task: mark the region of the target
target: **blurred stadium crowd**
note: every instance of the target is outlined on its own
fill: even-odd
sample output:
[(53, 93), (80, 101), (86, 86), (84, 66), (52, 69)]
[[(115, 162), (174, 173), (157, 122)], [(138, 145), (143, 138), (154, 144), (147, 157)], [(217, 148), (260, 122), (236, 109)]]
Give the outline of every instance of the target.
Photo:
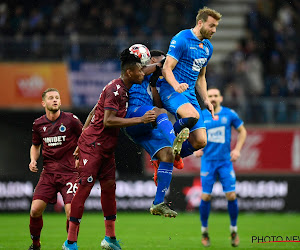
[[(87, 0), (11, 0), (0, 3), (0, 61), (56, 60), (72, 59), (101, 60), (109, 58), (116, 58), (119, 51), (137, 40), (144, 43), (151, 48), (166, 50), (171, 37), (182, 29), (194, 26), (196, 11), (205, 4), (210, 4), (210, 1), (184, 0), (179, 1), (159, 0), (141, 0), (137, 1), (113, 0), (109, 1)], [(236, 49), (229, 54), (219, 67), (208, 66), (207, 78), (208, 83), (222, 88), (226, 104), (238, 110), (245, 119), (247, 114), (249, 122), (255, 119), (264, 122), (295, 122), (300, 120), (300, 103), (293, 98), (289, 101), (271, 101), (272, 98), (260, 98), (264, 97), (273, 97), (273, 99), (284, 97), (300, 97), (300, 1), (296, 0), (283, 1), (279, 0), (256, 0), (246, 18), (246, 36), (241, 39)], [(257, 112), (265, 109), (261, 116), (257, 116)]]

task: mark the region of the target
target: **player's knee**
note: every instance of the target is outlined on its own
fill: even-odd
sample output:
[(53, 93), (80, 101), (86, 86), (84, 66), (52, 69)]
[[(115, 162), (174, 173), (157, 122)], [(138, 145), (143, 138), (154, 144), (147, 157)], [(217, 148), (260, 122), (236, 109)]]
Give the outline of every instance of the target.
[(205, 138), (200, 139), (202, 138), (199, 139), (192, 143), (192, 146), (197, 150), (204, 148), (207, 144), (207, 139)]
[(166, 114), (167, 112), (168, 111), (162, 108), (155, 108), (153, 109), (155, 112), (156, 116), (159, 116), (161, 114)]
[(201, 198), (202, 200), (206, 201), (210, 201), (211, 199), (211, 195), (210, 194), (202, 193)]
[(111, 179), (112, 180), (104, 180), (100, 182), (101, 189), (101, 193), (114, 192), (115, 192), (116, 186), (115, 180)]
[(163, 148), (165, 149), (160, 150), (159, 154), (157, 156), (160, 161), (164, 162), (168, 162), (173, 163), (175, 158), (173, 154), (172, 150), (169, 146), (168, 148)]
[(42, 209), (36, 206), (32, 206), (30, 212), (30, 216), (34, 218), (40, 217), (42, 215), (43, 211)]
[(230, 192), (226, 193), (226, 196), (227, 200), (231, 201), (236, 199), (236, 193), (234, 192)]

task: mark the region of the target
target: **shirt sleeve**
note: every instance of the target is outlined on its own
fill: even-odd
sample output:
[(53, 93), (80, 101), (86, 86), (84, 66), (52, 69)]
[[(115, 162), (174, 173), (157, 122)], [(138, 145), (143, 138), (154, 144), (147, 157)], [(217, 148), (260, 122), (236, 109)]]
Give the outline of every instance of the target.
[(34, 145), (38, 145), (42, 144), (42, 137), (41, 139), (40, 135), (38, 131), (38, 128), (35, 122), (34, 121), (32, 128), (32, 144)]
[(119, 110), (120, 101), (120, 97), (121, 93), (120, 89), (117, 89), (117, 86), (119, 85), (110, 85), (105, 91), (106, 93), (104, 103), (104, 109), (109, 109), (117, 111)]
[(243, 123), (243, 122), (239, 117), (237, 113), (233, 110), (229, 110), (231, 111), (232, 122), (232, 126), (236, 129), (238, 129)]
[(83, 125), (79, 119), (76, 115), (72, 114), (72, 129), (77, 136), (78, 138), (81, 134)]
[(173, 37), (170, 43), (169, 48), (167, 55), (171, 56), (172, 57), (178, 61), (181, 57), (183, 53), (185, 48), (185, 44), (184, 39), (181, 35), (180, 37), (180, 32), (179, 34)]

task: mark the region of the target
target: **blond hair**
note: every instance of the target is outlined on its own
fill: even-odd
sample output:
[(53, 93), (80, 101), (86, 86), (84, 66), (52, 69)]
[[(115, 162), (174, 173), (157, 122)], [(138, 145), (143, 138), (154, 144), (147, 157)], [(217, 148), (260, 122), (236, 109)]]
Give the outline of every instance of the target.
[(49, 88), (45, 90), (42, 94), (42, 99), (45, 100), (45, 97), (48, 92), (50, 92), (54, 91), (59, 93), (59, 91), (55, 88)]
[(205, 7), (204, 6), (201, 10), (200, 8), (196, 17), (196, 25), (197, 25), (199, 20), (203, 20), (201, 21), (206, 22), (208, 17), (209, 16), (210, 16), (218, 21), (221, 19), (222, 15), (218, 12), (212, 9)]

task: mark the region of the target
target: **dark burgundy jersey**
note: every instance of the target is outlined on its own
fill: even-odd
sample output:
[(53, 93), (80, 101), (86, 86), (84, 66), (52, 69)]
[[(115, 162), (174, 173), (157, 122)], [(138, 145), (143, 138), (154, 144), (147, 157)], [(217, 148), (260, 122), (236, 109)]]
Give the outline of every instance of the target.
[(90, 124), (83, 132), (79, 140), (79, 146), (90, 145), (96, 144), (101, 146), (102, 151), (109, 154), (113, 152), (116, 146), (120, 128), (104, 128), (103, 122), (105, 110), (113, 110), (117, 112), (116, 116), (121, 117), (121, 118), (125, 117), (128, 105), (128, 90), (121, 79), (119, 78), (112, 81), (105, 86), (100, 96), (96, 107), (94, 116), (93, 116)]
[(82, 124), (78, 118), (74, 114), (60, 111), (61, 113), (57, 120), (51, 121), (44, 115), (34, 121), (33, 125), (32, 134), (32, 144), (37, 145), (42, 144), (42, 148), (43, 162), (44, 171), (51, 173), (71, 174), (76, 171), (74, 167), (75, 167), (75, 161), (73, 155), (73, 153), (77, 145), (78, 139), (82, 131)]

